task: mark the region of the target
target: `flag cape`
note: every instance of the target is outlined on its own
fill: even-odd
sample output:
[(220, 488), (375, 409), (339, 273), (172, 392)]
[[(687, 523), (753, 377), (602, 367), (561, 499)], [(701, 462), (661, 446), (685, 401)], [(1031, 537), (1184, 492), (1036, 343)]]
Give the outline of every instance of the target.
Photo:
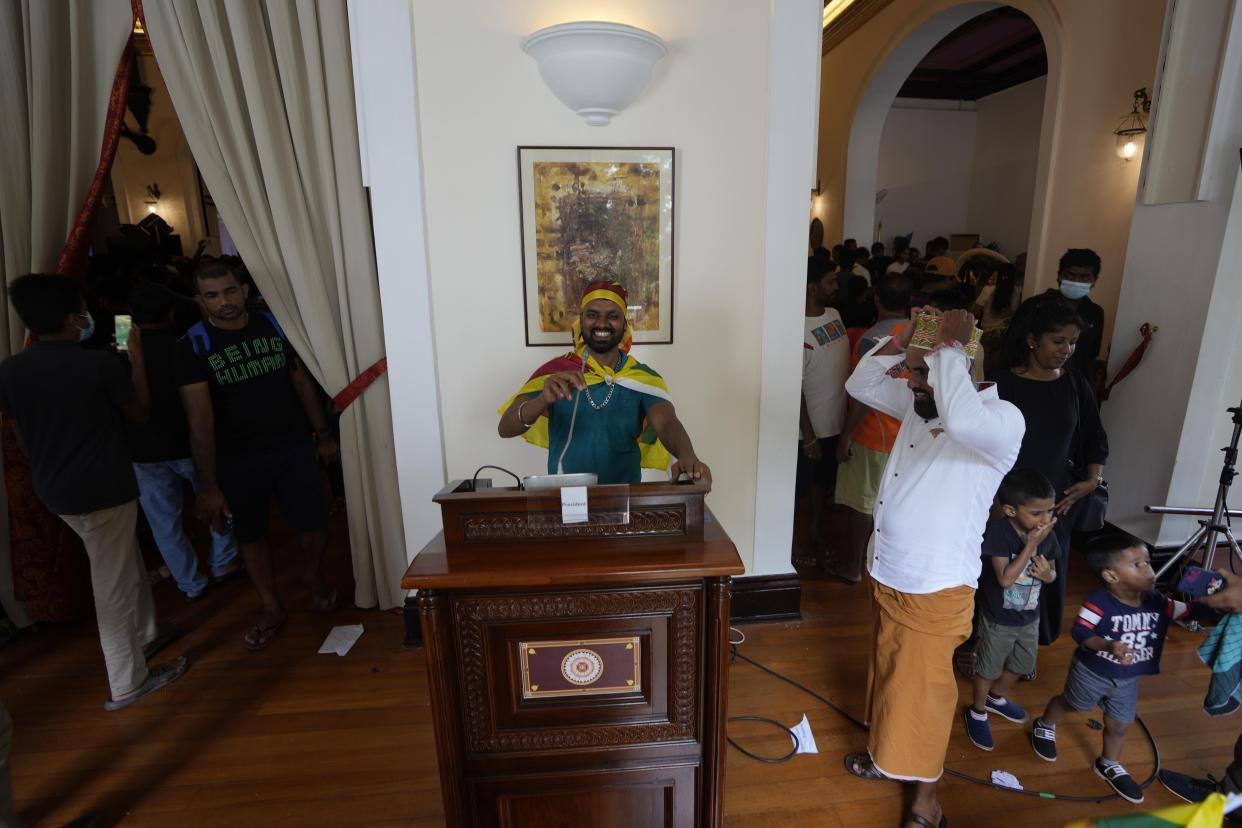
[[(605, 383), (608, 376), (619, 386), (636, 392), (645, 393), (671, 403), (671, 396), (662, 377), (649, 367), (627, 355), (624, 366), (618, 373), (601, 366), (593, 355), (586, 354), (585, 347), (580, 344), (574, 351), (551, 360), (538, 368), (524, 385), (499, 408), (502, 415), (518, 397), (541, 393), (548, 377), (561, 372), (582, 372), (588, 386)], [(667, 470), (672, 456), (660, 442), (654, 428), (645, 419), (637, 441), (640, 451), (640, 467)], [(546, 410), (522, 436), (528, 443), (548, 449), (550, 442)], [(585, 369), (583, 362), (584, 353), (586, 357)]]
[(1159, 809), (1155, 811), (1119, 816), (1076, 821), (1068, 824), (1066, 828), (1219, 828), (1222, 823), (1225, 807), (1226, 797), (1218, 793), (1213, 793), (1201, 803), (1178, 805)]

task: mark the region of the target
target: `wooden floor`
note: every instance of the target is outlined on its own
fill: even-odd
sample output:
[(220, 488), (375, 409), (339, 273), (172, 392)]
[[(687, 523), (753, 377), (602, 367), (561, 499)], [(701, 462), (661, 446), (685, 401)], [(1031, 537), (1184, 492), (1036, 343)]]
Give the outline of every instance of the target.
[[(58, 826), (99, 808), (107, 826), (431, 826), (443, 823), (422, 651), (402, 651), (400, 614), (343, 609), (327, 617), (312, 615), (297, 584), (295, 552), (285, 544), (282, 583), (292, 610), (289, 623), (266, 652), (249, 653), (240, 644), (255, 601), (246, 582), (234, 582), (190, 606), (168, 581), (156, 588), (163, 616), (186, 624), (189, 633), (169, 651), (190, 657), (191, 671), (178, 683), (121, 713), (104, 713), (104, 670), (92, 623), (41, 629), (0, 650), (0, 695), (15, 720), (16, 737), (11, 761), (19, 812), (28, 826)], [(821, 752), (777, 765), (761, 764), (729, 750), (725, 809), (728, 826), (897, 826), (903, 792), (894, 784), (862, 782), (844, 772), (842, 755), (865, 746), (863, 733), (811, 698), (741, 662), (731, 667), (730, 715), (763, 715), (792, 725), (806, 712)], [(747, 625), (742, 652), (818, 690), (858, 714), (865, 680), (868, 612), (864, 589), (806, 580), (802, 623)], [(1177, 629), (1165, 649), (1163, 675), (1145, 681), (1139, 710), (1156, 735), (1165, 765), (1196, 774), (1221, 773), (1230, 756), (1239, 721), (1208, 719), (1200, 709), (1208, 675), (1192, 652), (1199, 638)], [(998, 749), (987, 755), (972, 747), (956, 725), (947, 767), (984, 777), (997, 768), (1012, 772), (1030, 789), (1084, 795), (1107, 793), (1089, 768), (1100, 739), (1080, 715), (1061, 726), (1061, 761), (1051, 766), (1034, 757), (1022, 728), (1002, 722), (994, 725)], [(946, 811), (955, 826), (1048, 826), (1074, 818), (1132, 811), (1127, 803), (1079, 804), (1029, 798), (949, 779), (941, 788)], [(1018, 701), (1036, 710), (1061, 686), (1072, 648), (1065, 638), (1041, 653), (1040, 678), (1019, 688)], [(731, 724), (729, 733), (756, 753), (779, 754), (788, 750), (788, 739), (756, 723)], [(367, 630), (347, 657), (315, 654), (332, 624), (359, 623)], [(331, 568), (340, 583), (350, 582), (343, 520), (334, 519)], [(1136, 727), (1124, 757), (1131, 770), (1144, 777), (1153, 765), (1150, 751)], [(1170, 804), (1171, 797), (1156, 783), (1148, 789), (1148, 805)], [(1070, 592), (1081, 596), (1091, 580), (1075, 577)]]

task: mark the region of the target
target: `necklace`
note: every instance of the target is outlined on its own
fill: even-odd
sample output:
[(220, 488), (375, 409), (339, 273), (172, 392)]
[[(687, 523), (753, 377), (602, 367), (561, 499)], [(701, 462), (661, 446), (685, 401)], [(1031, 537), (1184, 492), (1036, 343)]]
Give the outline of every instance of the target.
[[(609, 403), (616, 389), (616, 385), (612, 376), (606, 375), (602, 378), (609, 388), (607, 395), (601, 403), (597, 404), (592, 397), (588, 386), (584, 386), (583, 391), (590, 405), (594, 410), (599, 411), (603, 410)], [(586, 358), (584, 354), (583, 361), (583, 367), (586, 368)]]

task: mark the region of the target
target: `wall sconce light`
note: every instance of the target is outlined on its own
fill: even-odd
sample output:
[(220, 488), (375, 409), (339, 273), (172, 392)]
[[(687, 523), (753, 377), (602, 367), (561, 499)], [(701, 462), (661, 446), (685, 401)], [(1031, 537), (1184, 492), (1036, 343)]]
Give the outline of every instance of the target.
[(522, 43), (523, 50), (536, 60), (541, 76), (554, 95), (593, 126), (604, 126), (634, 100), (649, 81), (654, 63), (667, 54), (667, 46), (657, 35), (631, 26), (609, 22), (583, 21), (551, 26), (532, 33)]
[(157, 213), (159, 201), (162, 196), (158, 183), (152, 183), (146, 187), (147, 197), (144, 201), (147, 207), (147, 213), (153, 215)]
[(1127, 162), (1134, 158), (1141, 156), (1147, 130), (1147, 120), (1151, 107), (1151, 102), (1146, 88), (1135, 90), (1132, 111), (1123, 117), (1114, 131), (1116, 152), (1118, 156)]

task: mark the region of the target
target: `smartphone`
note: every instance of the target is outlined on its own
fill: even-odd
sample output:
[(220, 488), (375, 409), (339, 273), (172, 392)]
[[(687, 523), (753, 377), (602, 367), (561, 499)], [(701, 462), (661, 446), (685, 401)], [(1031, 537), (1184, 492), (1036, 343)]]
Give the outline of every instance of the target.
[(1177, 587), (1177, 591), (1191, 596), (1202, 597), (1214, 594), (1224, 586), (1224, 579), (1218, 575), (1206, 569), (1192, 565), (1187, 567), (1183, 576)]
[(125, 314), (118, 314), (114, 316), (115, 340), (117, 351), (128, 351), (128, 342), (132, 326), (132, 319), (131, 315)]

